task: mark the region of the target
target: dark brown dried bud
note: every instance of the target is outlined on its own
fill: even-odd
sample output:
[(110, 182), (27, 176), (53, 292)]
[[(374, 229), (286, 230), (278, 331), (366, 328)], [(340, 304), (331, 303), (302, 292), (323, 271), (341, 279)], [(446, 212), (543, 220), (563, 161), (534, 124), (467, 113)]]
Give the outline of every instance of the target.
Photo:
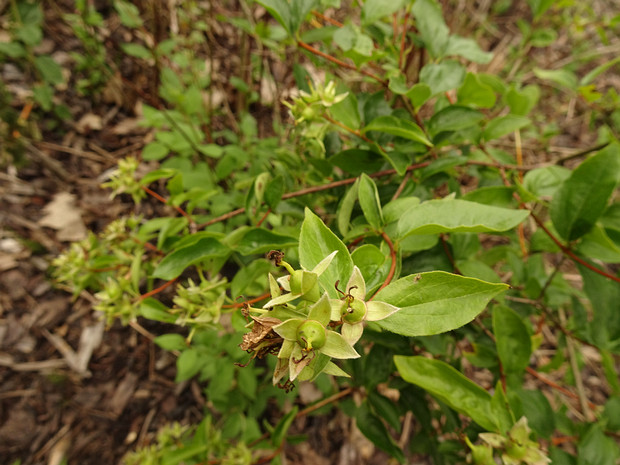
[(284, 253), (280, 251), (276, 250), (272, 250), (267, 253), (266, 258), (274, 263), (275, 266), (280, 266), (282, 261), (284, 257)]

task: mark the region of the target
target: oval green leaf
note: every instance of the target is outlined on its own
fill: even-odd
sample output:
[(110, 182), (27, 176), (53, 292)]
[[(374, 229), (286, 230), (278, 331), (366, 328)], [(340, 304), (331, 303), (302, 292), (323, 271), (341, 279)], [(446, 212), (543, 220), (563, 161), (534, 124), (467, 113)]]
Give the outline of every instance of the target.
[(516, 210), (490, 206), (458, 199), (444, 199), (427, 201), (408, 210), (403, 214), (398, 224), (399, 236), (403, 238), (411, 234), (434, 234), (448, 232), (498, 232), (510, 230), (522, 222), (530, 213), (525, 210)]
[(431, 147), (433, 145), (427, 138), (421, 128), (411, 121), (389, 115), (387, 116), (380, 116), (374, 119), (362, 129), (362, 133), (366, 133), (369, 131), (378, 131), (393, 135), (424, 144)]
[(458, 412), (468, 416), (485, 429), (491, 431), (498, 431), (491, 406), (491, 395), (481, 387), (477, 385), (451, 366), (439, 360), (430, 359), (420, 356), (404, 356), (396, 355), (394, 360), (398, 370), (405, 381), (419, 386)]
[(168, 280), (178, 277), (188, 266), (209, 258), (222, 257), (229, 253), (229, 249), (222, 244), (217, 239), (210, 237), (205, 237), (185, 247), (180, 248), (167, 255), (159, 264), (153, 272), (153, 277)]
[(497, 351), (505, 373), (522, 373), (528, 365), (531, 353), (531, 339), (525, 324), (521, 318), (515, 311), (508, 307), (503, 305), (498, 305), (493, 308), (493, 329), (496, 339)]
[(383, 226), (384, 222), (377, 186), (371, 178), (364, 173), (360, 178), (358, 197), (364, 215), (369, 224), (376, 230), (378, 230)]
[(274, 249), (282, 249), (297, 245), (298, 242), (296, 238), (289, 236), (279, 234), (263, 228), (253, 228), (248, 230), (241, 240), (237, 243), (236, 251), (243, 255), (247, 255), (264, 253)]
[(320, 262), (334, 251), (338, 251), (330, 265), (319, 277), (320, 283), (332, 298), (340, 298), (334, 287), (335, 281), (347, 282), (353, 270), (353, 263), (347, 248), (341, 240), (324, 224), (320, 218), (307, 208), (306, 208), (299, 241), (299, 258), (301, 266), (310, 271)]
[(608, 200), (620, 179), (620, 147), (619, 143), (613, 143), (578, 166), (562, 184), (554, 196), (550, 209), (550, 215), (554, 226), (562, 238), (571, 241), (579, 238), (588, 232), (605, 210)]
[(400, 311), (376, 323), (384, 329), (404, 336), (420, 336), (433, 335), (456, 329), (468, 323), (481, 313), (492, 298), (509, 287), (505, 284), (492, 283), (439, 271), (435, 271), (404, 277), (383, 288), (374, 298), (378, 301), (382, 301), (400, 307)]
[(524, 127), (530, 124), (530, 119), (523, 116), (513, 115), (509, 114), (501, 117), (496, 118), (490, 121), (485, 128), (483, 134), (483, 138), (487, 141), (497, 139), (501, 137)]

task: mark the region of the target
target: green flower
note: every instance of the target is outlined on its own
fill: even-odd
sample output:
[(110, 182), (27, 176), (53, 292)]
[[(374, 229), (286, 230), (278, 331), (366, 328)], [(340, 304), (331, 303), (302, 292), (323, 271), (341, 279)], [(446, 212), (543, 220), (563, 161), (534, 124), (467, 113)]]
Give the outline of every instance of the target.
[(357, 358), (360, 356), (350, 344), (339, 334), (328, 328), (331, 312), (330, 300), (325, 293), (315, 304), (310, 307), (307, 318), (291, 318), (273, 327), (273, 331), (284, 339), (278, 355), (278, 362), (274, 374), (274, 385), (287, 374), (292, 382), (299, 377), (303, 379), (311, 379), (322, 372), (337, 375), (347, 375), (329, 360), (332, 358), (343, 359)]
[(341, 334), (348, 343), (352, 345), (356, 343), (363, 334), (363, 321), (379, 321), (397, 312), (400, 308), (384, 302), (374, 301), (366, 301), (366, 287), (364, 279), (361, 272), (355, 265), (352, 274), (344, 291), (339, 291), (344, 294), (341, 300), (333, 299), (330, 301), (331, 309), (331, 320), (336, 321), (342, 321)]
[[(523, 464), (534, 465), (545, 465), (551, 462), (545, 453), (540, 449), (540, 445), (535, 441), (530, 439), (531, 431), (528, 425), (526, 417), (522, 417), (511, 429), (508, 433), (507, 437), (494, 433), (480, 433), (479, 436), (484, 442), (493, 448), (501, 450), (501, 457), (503, 465), (519, 465)], [(487, 464), (483, 461), (475, 461), (476, 464)], [(476, 452), (476, 448), (471, 450)]]

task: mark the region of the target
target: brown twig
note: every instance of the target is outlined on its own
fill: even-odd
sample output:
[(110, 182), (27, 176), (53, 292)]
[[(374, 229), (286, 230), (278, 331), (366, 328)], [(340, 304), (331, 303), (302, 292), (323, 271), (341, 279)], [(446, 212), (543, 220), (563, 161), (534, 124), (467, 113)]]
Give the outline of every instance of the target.
[(384, 80), (378, 76), (365, 70), (361, 70), (356, 67), (355, 66), (338, 59), (315, 48), (312, 46), (298, 39), (297, 43), (300, 47), (312, 53), (336, 64), (341, 67), (352, 70), (356, 71), (379, 82), (384, 86), (388, 86), (388, 82)]
[(547, 228), (537, 215), (535, 215), (533, 211), (530, 210), (530, 214), (534, 220), (538, 225), (547, 235), (562, 251), (565, 254), (573, 260), (584, 266), (594, 272), (607, 278), (615, 281), (620, 283), (620, 277), (615, 276), (608, 273), (590, 264), (586, 261), (577, 256), (570, 248), (565, 245), (555, 237), (551, 231)]
[[(352, 184), (359, 178), (355, 177), (332, 182), (325, 184), (302, 189), (294, 192), (286, 193), (282, 196), (282, 200), (285, 200), (305, 195), (351, 184)], [(213, 224), (227, 220), (245, 212), (246, 208), (242, 207), (240, 208), (210, 220), (197, 226), (198, 230), (202, 229)], [(396, 169), (389, 169), (369, 174), (370, 178), (377, 178), (392, 175), (397, 173)], [(410, 165), (406, 169), (407, 172), (425, 167), (429, 165), (431, 161), (427, 161)]]
[(382, 237), (388, 245), (390, 252), (391, 263), (389, 272), (383, 283), (377, 291), (371, 298), (371, 300), (384, 288), (390, 283), (394, 276), (396, 267), (397, 259), (396, 252), (393, 244), (390, 238), (385, 232), (381, 232)]
[[(145, 186), (141, 186), (142, 189), (150, 195), (166, 205), (169, 205), (167, 200), (156, 192)], [(173, 208), (183, 216), (188, 219), (189, 224), (196, 224), (193, 218), (179, 206), (173, 206)]]
[(349, 387), (345, 389), (310, 406), (302, 410), (297, 413), (296, 418), (306, 415), (322, 407), (338, 400), (349, 395), (354, 391), (354, 387)]
[(161, 286), (146, 293), (140, 296), (139, 299), (142, 300), (157, 294), (161, 292), (176, 281), (178, 279), (176, 278), (173, 279), (168, 281)]

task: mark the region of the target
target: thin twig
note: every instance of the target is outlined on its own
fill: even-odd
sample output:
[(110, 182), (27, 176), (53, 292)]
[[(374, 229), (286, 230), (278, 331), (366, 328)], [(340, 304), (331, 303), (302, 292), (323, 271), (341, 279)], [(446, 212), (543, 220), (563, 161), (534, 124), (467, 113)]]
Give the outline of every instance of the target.
[(308, 44), (298, 39), (297, 43), (300, 47), (312, 53), (336, 64), (341, 67), (352, 70), (356, 71), (381, 83), (382, 85), (387, 86), (388, 82), (377, 76), (365, 70), (361, 70), (356, 67), (355, 66), (338, 59), (315, 48)]
[(384, 288), (390, 283), (394, 276), (396, 267), (397, 259), (396, 252), (393, 244), (391, 240), (387, 234), (382, 231), (381, 234), (382, 237), (388, 245), (390, 252), (391, 263), (389, 272), (383, 283), (377, 291), (371, 298), (371, 300)]
[[(156, 192), (145, 186), (141, 186), (142, 189), (150, 195), (166, 205), (169, 205), (167, 200)], [(190, 224), (195, 224), (195, 220), (186, 212), (181, 207), (177, 206), (171, 205), (174, 209), (187, 219)]]

